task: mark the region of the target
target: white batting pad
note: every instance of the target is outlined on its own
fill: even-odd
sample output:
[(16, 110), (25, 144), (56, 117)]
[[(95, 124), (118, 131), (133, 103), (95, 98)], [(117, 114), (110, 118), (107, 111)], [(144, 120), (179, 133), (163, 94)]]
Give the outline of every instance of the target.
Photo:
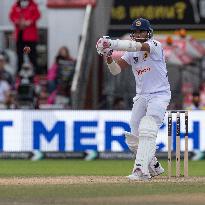
[(154, 137), (156, 138), (158, 130), (158, 127), (155, 120), (152, 116), (145, 116), (141, 119), (139, 127), (139, 137)]
[(137, 165), (141, 165), (142, 170), (143, 174), (147, 174), (149, 173), (148, 166), (152, 159), (155, 153), (156, 149), (156, 140), (158, 129), (158, 127), (153, 117), (151, 116), (144, 116), (140, 122), (139, 129), (139, 141), (137, 153), (136, 155), (135, 166)]
[(125, 141), (128, 146), (131, 152), (132, 151), (135, 155), (137, 152), (137, 150), (139, 141), (138, 137), (129, 132), (124, 131), (126, 132), (123, 133), (125, 137)]

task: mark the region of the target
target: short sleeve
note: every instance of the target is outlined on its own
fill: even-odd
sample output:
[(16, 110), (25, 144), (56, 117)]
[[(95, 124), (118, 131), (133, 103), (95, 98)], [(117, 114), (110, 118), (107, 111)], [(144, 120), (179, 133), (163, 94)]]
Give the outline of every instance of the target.
[(162, 46), (160, 42), (155, 40), (151, 40), (145, 43), (149, 44), (150, 48), (150, 57), (154, 60), (161, 60), (163, 59), (163, 55)]
[(130, 52), (125, 52), (121, 58), (122, 59), (126, 61), (129, 65), (131, 65), (131, 61)]

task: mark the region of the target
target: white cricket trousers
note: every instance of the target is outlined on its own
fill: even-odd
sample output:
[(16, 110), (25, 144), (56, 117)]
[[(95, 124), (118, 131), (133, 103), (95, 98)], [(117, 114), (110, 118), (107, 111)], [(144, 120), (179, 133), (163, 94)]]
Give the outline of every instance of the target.
[(158, 93), (148, 94), (136, 95), (133, 100), (133, 105), (130, 123), (131, 131), (132, 134), (136, 136), (139, 136), (138, 127), (139, 129), (139, 124), (141, 120), (144, 116), (151, 116), (155, 119), (159, 129), (163, 121), (167, 107), (169, 104), (171, 98), (171, 94), (167, 92), (160, 92)]

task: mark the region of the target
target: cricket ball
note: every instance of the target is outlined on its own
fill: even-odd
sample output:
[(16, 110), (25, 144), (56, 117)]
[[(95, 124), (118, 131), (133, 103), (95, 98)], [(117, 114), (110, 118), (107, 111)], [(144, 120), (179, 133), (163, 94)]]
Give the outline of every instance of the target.
[(23, 50), (24, 54), (29, 54), (31, 50), (32, 49), (28, 46), (25, 46)]

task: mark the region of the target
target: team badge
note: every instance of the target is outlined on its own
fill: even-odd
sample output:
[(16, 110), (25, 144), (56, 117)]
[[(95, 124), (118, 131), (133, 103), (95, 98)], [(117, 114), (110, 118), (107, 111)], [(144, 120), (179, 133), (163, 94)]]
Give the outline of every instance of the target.
[(148, 56), (148, 53), (146, 52), (145, 51), (143, 58), (143, 59), (145, 62)]
[(136, 26), (141, 26), (141, 21), (136, 21)]

